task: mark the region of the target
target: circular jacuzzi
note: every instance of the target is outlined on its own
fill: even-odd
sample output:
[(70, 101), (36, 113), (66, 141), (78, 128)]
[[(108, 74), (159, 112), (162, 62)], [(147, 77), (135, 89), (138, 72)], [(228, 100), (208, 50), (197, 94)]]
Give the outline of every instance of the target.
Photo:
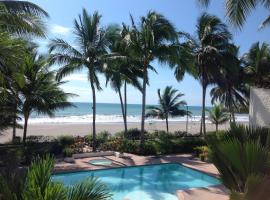
[(101, 166), (111, 166), (112, 165), (112, 161), (108, 159), (104, 158), (101, 159), (101, 158), (97, 159), (93, 159), (89, 161), (89, 164)]

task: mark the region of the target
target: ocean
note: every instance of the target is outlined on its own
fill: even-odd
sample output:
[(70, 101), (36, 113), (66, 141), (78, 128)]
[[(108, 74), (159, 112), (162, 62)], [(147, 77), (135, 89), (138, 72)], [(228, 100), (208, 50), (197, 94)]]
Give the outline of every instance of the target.
[[(36, 115), (38, 114), (33, 112), (29, 120), (29, 124), (44, 123), (91, 123), (92, 119), (92, 103), (74, 103), (74, 107), (70, 107), (62, 110), (58, 110), (53, 118), (49, 118), (48, 116), (44, 115)], [(96, 121), (98, 123), (119, 123), (123, 122), (121, 108), (121, 104), (111, 103), (97, 103), (96, 112), (97, 110)], [(141, 104), (128, 104), (127, 107), (128, 112), (127, 119), (128, 122), (140, 122), (141, 116)], [(188, 111), (192, 112), (192, 116), (188, 118), (189, 122), (190, 121), (199, 122), (201, 118), (201, 106), (188, 106)], [(247, 122), (248, 120), (248, 114), (236, 114), (236, 121)], [(183, 117), (179, 117), (171, 118), (170, 121), (175, 121), (184, 122), (187, 120), (187, 116)], [(149, 118), (145, 120), (149, 122), (154, 121), (162, 121), (158, 119)], [(211, 107), (208, 107), (209, 110)]]

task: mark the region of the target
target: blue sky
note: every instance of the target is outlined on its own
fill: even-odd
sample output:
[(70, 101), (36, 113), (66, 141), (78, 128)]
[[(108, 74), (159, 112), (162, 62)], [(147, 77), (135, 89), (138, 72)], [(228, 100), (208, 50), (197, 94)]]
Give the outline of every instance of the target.
[[(132, 14), (137, 22), (139, 17), (145, 15), (150, 10), (156, 11), (164, 15), (180, 30), (194, 34), (197, 19), (200, 14), (205, 11), (211, 14), (215, 14), (226, 22), (223, 0), (213, 0), (211, 6), (206, 10), (199, 7), (195, 0), (31, 0), (40, 6), (48, 12), (50, 16), (48, 23), (48, 38), (53, 38), (58, 37), (66, 40), (74, 44), (74, 39), (72, 33), (73, 23), (74, 19), (81, 13), (82, 8), (86, 8), (90, 14), (97, 10), (102, 16), (102, 23), (104, 26), (116, 23), (120, 24), (123, 22), (130, 23), (129, 14)], [(179, 83), (175, 79), (171, 70), (166, 66), (162, 66), (156, 62), (152, 64), (156, 67), (158, 74), (150, 73), (150, 85), (147, 89), (147, 104), (157, 104), (157, 88), (163, 89), (166, 85), (171, 85), (181, 92), (185, 94), (184, 99), (191, 105), (201, 105), (201, 88), (198, 82), (191, 77), (186, 75), (183, 81)], [(260, 23), (270, 12), (262, 8), (259, 8), (251, 14), (241, 31), (230, 26), (230, 29), (234, 36), (234, 42), (240, 46), (241, 54), (248, 50), (251, 44), (257, 41), (264, 41), (269, 42), (269, 36), (270, 28), (266, 28), (258, 32), (258, 27)], [(81, 102), (91, 102), (91, 91), (84, 72), (83, 71), (74, 74), (66, 78), (68, 82), (62, 87), (65, 91), (74, 93), (80, 96), (72, 98), (72, 101)], [(112, 103), (119, 103), (118, 95), (108, 87), (107, 89), (104, 84), (105, 80), (101, 75), (100, 79), (103, 84), (103, 91), (97, 93), (97, 102)], [(135, 89), (129, 86), (128, 91), (128, 103), (141, 103), (141, 94)], [(40, 41), (41, 51), (46, 52), (47, 40)], [(208, 93), (206, 103), (210, 106), (210, 97)]]

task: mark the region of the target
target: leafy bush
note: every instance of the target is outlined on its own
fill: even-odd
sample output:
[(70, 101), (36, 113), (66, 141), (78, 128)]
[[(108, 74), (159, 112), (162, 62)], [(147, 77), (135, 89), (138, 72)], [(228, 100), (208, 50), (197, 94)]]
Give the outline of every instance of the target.
[[(108, 131), (103, 131), (98, 133), (97, 132), (96, 139), (97, 140), (96, 143), (97, 147), (101, 147), (99, 146), (104, 143), (109, 140), (109, 139), (111, 135)], [(83, 138), (85, 138), (85, 142), (91, 145), (93, 142), (93, 135), (91, 134), (87, 135)]]
[(198, 147), (195, 147), (194, 150), (196, 157), (199, 157), (201, 161), (203, 161), (208, 160), (209, 152), (210, 151), (208, 147), (209, 146), (202, 146)]
[(139, 129), (135, 128), (131, 129), (128, 129), (126, 135), (126, 139), (133, 140), (139, 140), (141, 135), (141, 131)]
[(69, 147), (65, 147), (67, 148), (63, 149), (63, 153), (65, 157), (72, 157), (72, 156), (75, 152), (73, 151), (75, 150)]
[(74, 137), (69, 135), (64, 135), (66, 136), (59, 136), (57, 139), (62, 147), (65, 148), (75, 143), (75, 141)]
[(46, 143), (51, 142), (56, 140), (52, 137), (48, 136), (37, 136), (31, 135), (33, 136), (27, 136), (26, 141), (26, 143)]

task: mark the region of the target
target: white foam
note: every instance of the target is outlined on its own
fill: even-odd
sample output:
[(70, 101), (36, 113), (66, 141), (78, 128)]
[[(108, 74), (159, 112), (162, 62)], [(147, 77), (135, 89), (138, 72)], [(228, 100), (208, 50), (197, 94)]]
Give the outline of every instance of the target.
[[(84, 115), (80, 116), (67, 116), (48, 118), (50, 117), (42, 117), (30, 118), (29, 120), (29, 124), (43, 124), (50, 123), (48, 124), (55, 123), (85, 123), (91, 123), (92, 121), (92, 115)], [(123, 121), (122, 115), (97, 115), (96, 118), (96, 122), (99, 123), (122, 123)], [(130, 115), (131, 116), (127, 116), (127, 121), (133, 123), (137, 123), (141, 121), (141, 117), (140, 116)], [(247, 122), (249, 121), (248, 116), (249, 115), (236, 115), (236, 121), (239, 122)], [(186, 122), (187, 118), (188, 117), (177, 117), (175, 118), (170, 118), (169, 121), (172, 122)], [(190, 122), (200, 122), (201, 118), (201, 116), (193, 116), (188, 118), (189, 123)], [(157, 122), (164, 121), (164, 120), (153, 118), (148, 118), (147, 117), (146, 122), (151, 123)], [(206, 119), (206, 123), (211, 123), (207, 118)], [(18, 122), (22, 124), (24, 120)]]

